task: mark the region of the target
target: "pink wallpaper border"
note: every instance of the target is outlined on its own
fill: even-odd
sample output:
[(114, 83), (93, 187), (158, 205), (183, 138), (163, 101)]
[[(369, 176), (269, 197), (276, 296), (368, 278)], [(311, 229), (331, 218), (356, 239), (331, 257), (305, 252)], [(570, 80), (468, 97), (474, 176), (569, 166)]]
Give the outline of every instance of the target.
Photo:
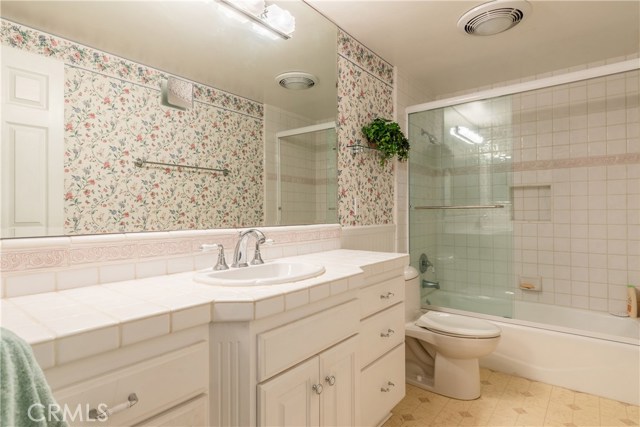
[(338, 54), (363, 69), (390, 86), (394, 86), (394, 67), (389, 63), (342, 30), (338, 28)]
[[(67, 66), (84, 68), (90, 71), (138, 84), (155, 88), (159, 88), (162, 80), (167, 78), (169, 74), (153, 68), (74, 42), (21, 25), (5, 19), (0, 19), (0, 44), (64, 61)], [(261, 119), (264, 117), (264, 108), (261, 103), (206, 85), (194, 81), (194, 99), (214, 106)]]

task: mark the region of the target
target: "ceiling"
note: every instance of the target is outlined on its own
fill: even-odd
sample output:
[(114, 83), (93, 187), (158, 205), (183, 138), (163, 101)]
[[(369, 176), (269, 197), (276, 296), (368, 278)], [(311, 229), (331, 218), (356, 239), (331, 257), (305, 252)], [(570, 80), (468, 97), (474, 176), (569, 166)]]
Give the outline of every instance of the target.
[[(334, 24), (301, 1), (276, 0), (269, 3), (279, 3), (296, 17), (295, 35), (288, 40), (266, 38), (250, 30), (249, 26), (232, 19), (223, 13), (219, 2), (200, 0), (124, 0), (119, 1), (77, 0), (66, 1), (0, 0), (0, 14), (4, 18), (195, 81), (317, 120), (325, 120), (335, 116), (336, 104), (336, 54), (337, 32)], [(315, 88), (303, 91), (289, 91), (279, 87), (275, 80), (275, 75), (290, 71), (306, 71), (318, 76), (319, 82)]]
[[(219, 13), (217, 3), (210, 0), (136, 1), (104, 1), (86, 0), (64, 1), (0, 0), (0, 11), (3, 17), (206, 84), (290, 111), (300, 112), (319, 121), (335, 115), (336, 31), (332, 21), (398, 68), (422, 91), (418, 103), (453, 93), (607, 59), (629, 55), (640, 52), (640, 1), (557, 1), (531, 0), (531, 12), (521, 24), (506, 32), (492, 36), (469, 36), (459, 31), (456, 26), (459, 16), (484, 1), (437, 0), (304, 0), (330, 19), (325, 19), (299, 0), (275, 0), (296, 15), (296, 32), (290, 40), (268, 40), (258, 37)], [(312, 72), (320, 77), (320, 85), (308, 91), (287, 91), (274, 84), (274, 75), (291, 70)]]
[(530, 0), (531, 12), (522, 23), (508, 31), (492, 36), (470, 36), (459, 31), (456, 25), (460, 15), (485, 1), (383, 0), (353, 1), (342, 0), (305, 0), (311, 5), (372, 50), (397, 67), (429, 96), (419, 102), (426, 102), (436, 97), (485, 86), (594, 62), (638, 53), (640, 49), (640, 2), (636, 0), (624, 1), (555, 1)]

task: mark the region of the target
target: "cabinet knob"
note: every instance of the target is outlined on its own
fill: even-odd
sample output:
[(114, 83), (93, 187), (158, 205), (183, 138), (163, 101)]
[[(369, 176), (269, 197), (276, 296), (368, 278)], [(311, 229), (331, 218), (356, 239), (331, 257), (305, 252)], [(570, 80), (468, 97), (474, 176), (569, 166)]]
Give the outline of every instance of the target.
[(395, 385), (393, 382), (389, 381), (388, 381), (386, 385), (382, 387), (381, 388), (381, 392), (390, 392), (392, 386), (393, 388)]
[(316, 394), (320, 395), (322, 393), (323, 389), (323, 388), (322, 384), (315, 384), (312, 386), (312, 390), (315, 391)]
[(335, 384), (336, 380), (335, 376), (331, 375), (332, 376), (327, 376), (325, 377), (325, 381), (331, 386), (333, 386)]
[(391, 329), (388, 329), (386, 333), (381, 331), (380, 336), (384, 338), (388, 338), (389, 337), (395, 333), (395, 331)]
[(388, 299), (392, 298), (395, 294), (392, 292), (388, 292), (385, 294), (380, 295), (380, 299)]

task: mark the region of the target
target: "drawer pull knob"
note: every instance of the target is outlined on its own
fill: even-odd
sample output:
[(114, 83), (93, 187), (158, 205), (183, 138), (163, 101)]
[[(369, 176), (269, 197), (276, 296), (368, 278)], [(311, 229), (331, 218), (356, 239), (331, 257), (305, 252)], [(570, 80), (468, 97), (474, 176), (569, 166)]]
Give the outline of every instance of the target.
[(316, 392), (315, 393), (319, 395), (321, 394), (323, 390), (323, 386), (320, 384), (315, 384), (312, 386), (312, 390)]
[(388, 381), (386, 386), (385, 386), (381, 388), (381, 392), (390, 392), (391, 388), (395, 386), (395, 384), (390, 381)]
[(388, 292), (385, 294), (380, 295), (380, 299), (388, 299), (392, 298), (395, 294), (392, 292)]
[(139, 402), (138, 398), (135, 393), (131, 393), (128, 397), (127, 401), (116, 405), (110, 408), (107, 408), (100, 412), (98, 409), (91, 409), (88, 414), (90, 419), (102, 421), (106, 421), (109, 417), (115, 414), (123, 411), (133, 406)]
[(331, 386), (333, 386), (335, 384), (336, 380), (335, 376), (331, 375), (332, 376), (327, 376), (325, 377), (325, 381)]
[(382, 332), (381, 334), (380, 332), (380, 336), (384, 338), (388, 338), (389, 337), (395, 333), (395, 331), (391, 329), (388, 329), (386, 333)]

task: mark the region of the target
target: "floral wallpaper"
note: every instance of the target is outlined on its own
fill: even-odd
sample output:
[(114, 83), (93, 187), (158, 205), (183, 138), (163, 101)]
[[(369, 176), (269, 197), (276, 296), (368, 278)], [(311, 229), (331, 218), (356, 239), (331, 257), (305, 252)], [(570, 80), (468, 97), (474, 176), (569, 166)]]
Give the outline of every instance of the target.
[(393, 86), (394, 82), (394, 73), (393, 66), (378, 56), (342, 30), (338, 29), (338, 51), (339, 55), (362, 68), (388, 85)]
[[(263, 108), (261, 104), (197, 83), (194, 88), (194, 107), (185, 112), (160, 106), (160, 82), (168, 76), (159, 71), (3, 20), (0, 24), (0, 39), (2, 44), (65, 61), (65, 157), (64, 168), (65, 234), (81, 234), (231, 227), (263, 223), (263, 184), (262, 180)], [(134, 163), (137, 158), (153, 161), (230, 169), (228, 177), (218, 173), (151, 166), (136, 167)]]
[(393, 119), (393, 67), (367, 49), (345, 33), (340, 30), (338, 40), (338, 127), (337, 131), (339, 148), (338, 163), (338, 212), (340, 224), (344, 226), (356, 226), (390, 224), (394, 223), (394, 162), (389, 162), (384, 166), (380, 166), (379, 157), (374, 150), (365, 150), (353, 155), (349, 146), (356, 144), (367, 145), (360, 128), (377, 117)]
[[(194, 108), (184, 112), (160, 106), (160, 82), (169, 76), (158, 70), (4, 20), (0, 20), (0, 40), (2, 44), (65, 61), (65, 233), (72, 234), (178, 229), (198, 229), (263, 223), (263, 161), (262, 156), (264, 108), (262, 104), (198, 83), (194, 84)], [(394, 191), (394, 166), (391, 162), (382, 168), (375, 152), (369, 150), (353, 155), (348, 145), (364, 143), (360, 128), (376, 117), (393, 118), (393, 67), (347, 34), (338, 29), (338, 153), (339, 221), (341, 225), (372, 225), (393, 223)], [(229, 176), (185, 170), (148, 166), (139, 169), (133, 162), (139, 157), (152, 161), (177, 163), (230, 169)]]

